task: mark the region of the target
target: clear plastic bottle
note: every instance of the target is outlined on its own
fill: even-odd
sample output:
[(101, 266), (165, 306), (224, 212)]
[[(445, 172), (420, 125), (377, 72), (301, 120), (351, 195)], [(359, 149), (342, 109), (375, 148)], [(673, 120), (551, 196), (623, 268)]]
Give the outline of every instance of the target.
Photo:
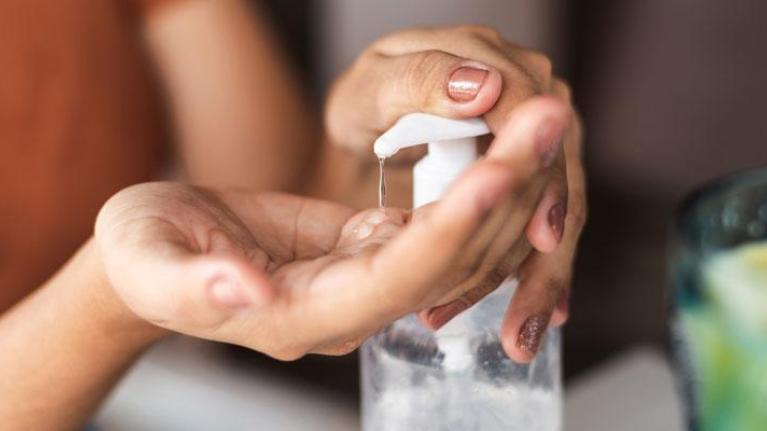
[[(362, 410), (364, 431), (442, 430), (521, 431), (561, 431), (561, 373), (560, 334), (558, 330), (549, 330), (536, 358), (530, 365), (516, 364), (506, 356), (499, 339), (499, 331), (505, 310), (513, 294), (516, 283), (508, 279), (494, 292), (435, 332), (423, 327), (414, 316), (407, 316), (389, 326), (364, 344), (361, 351), (362, 373)], [(421, 113), (407, 115), (376, 141), (375, 150), (378, 157), (389, 157), (402, 148), (428, 142), (430, 152), (414, 167), (414, 208), (439, 198), (456, 177), (476, 159), (476, 137), (489, 133), (482, 119), (452, 120)]]

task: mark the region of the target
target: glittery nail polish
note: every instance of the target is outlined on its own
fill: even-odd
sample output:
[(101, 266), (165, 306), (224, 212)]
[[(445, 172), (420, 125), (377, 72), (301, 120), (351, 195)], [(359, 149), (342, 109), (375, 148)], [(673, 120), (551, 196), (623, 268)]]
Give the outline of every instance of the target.
[(538, 351), (540, 344), (548, 324), (548, 318), (543, 315), (535, 315), (527, 318), (520, 329), (517, 344), (520, 349), (529, 353), (534, 354)]

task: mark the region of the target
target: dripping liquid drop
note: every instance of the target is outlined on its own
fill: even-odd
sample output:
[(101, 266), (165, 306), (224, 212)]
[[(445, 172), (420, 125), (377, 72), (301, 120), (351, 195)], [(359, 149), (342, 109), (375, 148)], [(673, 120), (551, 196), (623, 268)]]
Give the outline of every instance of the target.
[(386, 180), (384, 167), (385, 163), (385, 157), (378, 157), (379, 173), (379, 183), (378, 200), (379, 208), (386, 208), (386, 196), (387, 192), (386, 187)]

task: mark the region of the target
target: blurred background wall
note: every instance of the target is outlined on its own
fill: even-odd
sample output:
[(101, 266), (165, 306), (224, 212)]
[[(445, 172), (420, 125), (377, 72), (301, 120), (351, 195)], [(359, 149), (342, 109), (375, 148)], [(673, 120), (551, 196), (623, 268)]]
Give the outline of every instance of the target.
[(524, 0), (476, 0), (469, 2), (461, 0), (392, 0), (386, 1), (364, 0), (328, 0), (317, 3), (322, 5), (318, 11), (320, 15), (316, 44), (319, 54), (317, 58), (320, 88), (326, 88), (338, 74), (354, 61), (361, 51), (379, 37), (405, 28), (469, 24), (481, 24), (496, 27), (507, 39), (553, 54), (559, 54), (564, 51), (558, 41), (564, 32), (561, 23), (563, 9), (556, 7), (556, 1), (546, 0), (532, 2)]
[(668, 223), (678, 202), (686, 192), (708, 180), (744, 168), (767, 165), (767, 123), (763, 120), (767, 91), (767, 60), (762, 54), (767, 35), (763, 20), (767, 15), (767, 3), (755, 1), (734, 2), (679, 0), (622, 1), (582, 0), (571, 2), (572, 31), (568, 37), (576, 101), (585, 119), (591, 213), (577, 265), (572, 321), (567, 330), (568, 371), (575, 372), (633, 343), (666, 343), (665, 257)]
[[(763, 54), (763, 41), (767, 39), (767, 3), (684, 0), (639, 0), (615, 2), (604, 0), (537, 1), (507, 0), (460, 1), (456, 0), (329, 0), (320, 2), (271, 1), (277, 25), (303, 73), (314, 82), (311, 90), (319, 101), (332, 80), (375, 38), (404, 27), (468, 23), (492, 25), (513, 41), (539, 49), (553, 57), (556, 72), (571, 82), (586, 128), (586, 163), (589, 176), (590, 215), (576, 267), (571, 319), (565, 330), (565, 370), (567, 378), (630, 346), (638, 344), (666, 345), (665, 271), (664, 266), (667, 225), (675, 205), (686, 191), (710, 178), (747, 167), (767, 164), (767, 121), (763, 120), (767, 98), (767, 59)], [(258, 360), (298, 378), (306, 378), (355, 396), (357, 372), (353, 359), (335, 360), (308, 357), (297, 366)]]

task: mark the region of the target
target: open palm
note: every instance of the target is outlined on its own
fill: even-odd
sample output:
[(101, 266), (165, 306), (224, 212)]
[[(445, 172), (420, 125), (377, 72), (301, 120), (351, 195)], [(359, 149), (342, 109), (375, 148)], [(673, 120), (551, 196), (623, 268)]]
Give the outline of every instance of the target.
[[(337, 204), (284, 194), (237, 191), (215, 191), (174, 183), (151, 183), (131, 187), (115, 195), (103, 208), (96, 223), (96, 241), (109, 278), (119, 296), (135, 314), (163, 328), (209, 339), (239, 344), (282, 359), (293, 359), (310, 352), (337, 354), (353, 350), (367, 336), (404, 314), (447, 303), (482, 284), (497, 286), (499, 272), (507, 274), (514, 270), (530, 247), (520, 239), (547, 183), (548, 168), (534, 139), (535, 120), (557, 113), (565, 122), (567, 112), (551, 101), (552, 109), (531, 110), (531, 114), (515, 121), (496, 139), (495, 152), (469, 169), (438, 203), (411, 213), (397, 209), (357, 211)], [(509, 263), (509, 250), (522, 243), (520, 256)]]

